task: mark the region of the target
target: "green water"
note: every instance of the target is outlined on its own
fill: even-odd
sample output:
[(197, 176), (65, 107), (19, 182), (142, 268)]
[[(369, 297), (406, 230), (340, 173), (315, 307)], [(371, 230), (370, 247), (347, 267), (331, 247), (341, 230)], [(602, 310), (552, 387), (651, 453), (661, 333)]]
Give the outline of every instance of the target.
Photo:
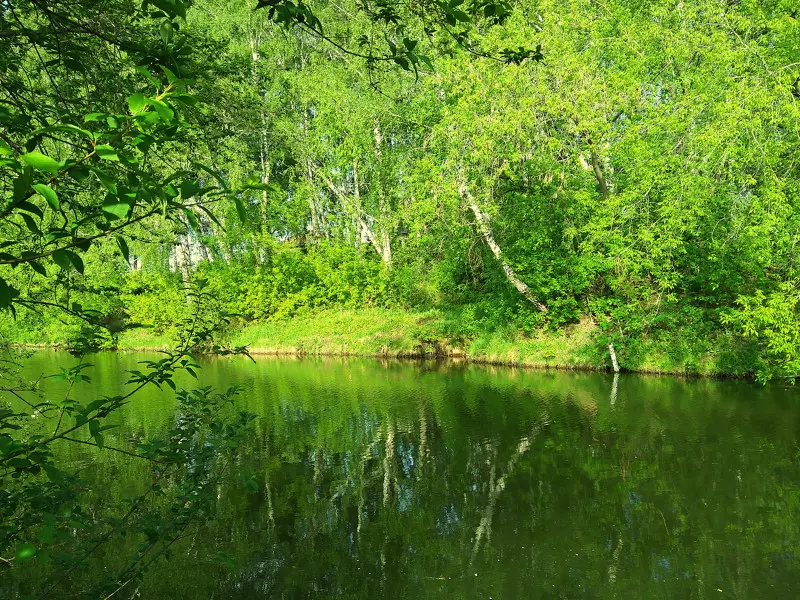
[[(118, 595), (148, 599), (265, 598), (793, 598), (800, 594), (800, 393), (797, 389), (765, 388), (742, 382), (623, 376), (543, 372), (423, 363), (358, 360), (224, 359), (205, 362), (200, 381), (222, 387), (243, 385), (239, 405), (258, 415), (256, 434), (230, 478), (219, 485), (216, 521), (175, 544), (170, 559), (155, 563), (142, 582)], [(61, 441), (57, 456), (81, 468), (88, 482), (87, 508), (119, 515), (130, 497), (149, 485), (149, 465), (121, 454)], [(105, 443), (126, 448), (167, 428), (175, 417), (174, 395), (152, 389), (123, 409)], [(145, 356), (104, 354), (95, 357), (94, 381), (79, 391), (85, 399), (121, 391), (120, 374)], [(0, 598), (12, 598), (36, 591), (41, 579), (34, 560), (13, 579), (0, 571)], [(113, 564), (126, 541), (102, 550), (63, 592), (65, 598)], [(50, 372), (74, 360), (64, 355), (42, 352), (30, 363), (29, 376)], [(255, 474), (254, 492), (241, 483), (240, 469)]]

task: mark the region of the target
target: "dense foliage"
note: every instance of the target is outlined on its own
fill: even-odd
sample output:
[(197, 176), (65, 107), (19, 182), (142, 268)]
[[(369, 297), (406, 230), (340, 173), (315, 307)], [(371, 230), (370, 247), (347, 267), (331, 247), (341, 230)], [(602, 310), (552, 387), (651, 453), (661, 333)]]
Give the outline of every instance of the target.
[[(193, 351), (243, 352), (219, 346), (215, 332), (250, 322), (290, 318), (326, 307), (458, 308), (461, 316), (453, 337), (468, 338), (481, 330), (505, 330), (523, 336), (589, 321), (598, 350), (614, 343), (624, 368), (638, 368), (645, 345), (656, 343), (688, 356), (713, 356), (724, 372), (792, 380), (800, 368), (800, 154), (800, 39), (795, 4), (788, 0), (629, 3), (479, 0), (442, 2), (326, 1), (113, 0), (109, 3), (13, 0), (0, 4), (0, 317), (6, 342), (64, 342), (81, 359), (57, 377), (72, 384), (86, 380), (85, 353), (114, 345), (120, 332), (141, 327), (176, 338), (175, 350), (125, 376), (131, 390), (121, 395), (49, 399), (39, 383), (18, 379), (18, 357), (9, 349), (2, 367), (3, 389), (14, 401), (0, 410), (0, 556), (6, 566), (37, 556), (53, 568), (43, 595), (50, 594), (112, 536), (132, 532), (145, 538), (126, 568), (86, 593), (105, 596), (137, 576), (192, 525), (211, 516), (216, 476), (234, 457), (250, 418), (224, 410), (235, 392), (178, 391), (172, 375), (179, 369), (194, 374)], [(162, 439), (141, 441), (130, 453), (152, 463), (152, 486), (110, 524), (80, 512), (80, 479), (55, 461), (52, 445), (71, 442), (103, 449), (108, 418), (140, 388), (149, 385), (173, 387), (181, 400), (181, 422)], [(58, 414), (55, 429), (45, 431), (45, 414)]]
[[(192, 281), (207, 278), (222, 310), (240, 315), (239, 322), (290, 317), (327, 306), (468, 307), (488, 330), (510, 326), (524, 335), (588, 318), (596, 322), (598, 348), (613, 340), (624, 368), (636, 368), (647, 342), (696, 356), (715, 355), (722, 371), (769, 378), (797, 376), (798, 302), (798, 76), (798, 23), (790, 2), (657, 2), (635, 7), (626, 2), (423, 3), (409, 12), (384, 2), (350, 4), (262, 2), (263, 11), (241, 2), (202, 0), (184, 13), (184, 2), (146, 4), (136, 17), (86, 13), (78, 26), (33, 4), (3, 17), (30, 21), (27, 34), (3, 39), (3, 114), (6, 248), (0, 262), (21, 267), (4, 272), (3, 302), (17, 307), (77, 302), (94, 327), (150, 325), (160, 334), (191, 312), (181, 289)], [(12, 340), (64, 342), (81, 330), (80, 321), (40, 307), (5, 323)], [(69, 53), (90, 43), (95, 60), (74, 65)], [(79, 98), (88, 107), (83, 115), (63, 114)], [(130, 234), (122, 240), (113, 235), (122, 224)]]
[[(389, 64), (413, 73), (430, 63), (416, 34), (447, 35), (466, 48), (473, 19), (498, 25), (510, 16), (508, 3), (490, 0), (473, 5), (483, 16), (469, 16), (452, 3), (423, 2), (403, 11), (383, 4), (356, 9), (381, 45), (366, 35), (343, 42), (328, 27), (309, 6), (285, 0), (259, 2), (257, 18), (249, 14), (252, 7), (202, 4), (193, 7), (189, 0), (116, 1), (111, 3), (16, 0), (0, 4), (0, 309), (4, 310), (10, 342), (27, 329), (44, 339), (48, 326), (56, 325), (78, 359), (76, 365), (31, 381), (22, 376), (25, 357), (6, 346), (0, 364), (0, 568), (16, 570), (35, 557), (45, 575), (34, 597), (65, 597), (67, 581), (100, 557), (110, 541), (129, 536), (132, 541), (119, 568), (68, 594), (108, 599), (139, 578), (179, 540), (214, 516), (220, 477), (235, 470), (240, 441), (251, 434), (251, 415), (231, 409), (236, 387), (220, 393), (206, 387), (179, 389), (174, 376), (182, 372), (197, 377), (193, 352), (246, 353), (246, 349), (221, 347), (214, 335), (231, 321), (214, 290), (231, 288), (219, 278), (203, 279), (191, 255), (190, 237), (206, 262), (247, 265), (255, 198), (272, 190), (268, 177), (256, 174), (266, 168), (266, 97), (262, 103), (259, 75), (236, 48), (243, 36), (219, 37), (217, 33), (248, 25), (253, 32), (294, 29), (361, 62), (373, 74)], [(124, 510), (102, 514), (86, 508), (87, 484), (78, 468), (56, 450), (74, 445), (127, 455), (149, 465), (146, 488), (133, 495)], [(140, 315), (145, 323), (171, 329), (175, 346), (162, 357), (118, 376), (126, 391), (104, 395), (102, 388), (78, 389), (93, 378), (85, 355), (114, 343), (115, 334), (135, 326), (130, 317)], [(179, 406), (174, 426), (160, 435), (135, 440), (126, 447), (107, 446), (105, 436), (120, 408), (149, 386), (174, 390)], [(539, 57), (539, 52), (522, 47), (497, 49), (495, 60), (518, 63)], [(176, 278), (170, 275), (163, 248), (172, 244), (181, 235)], [(262, 143), (260, 160), (254, 160), (259, 145), (233, 128), (248, 121)], [(57, 397), (48, 391), (48, 381), (65, 383), (67, 393)], [(247, 38), (253, 63), (262, 46)], [(277, 289), (272, 295), (275, 306), (284, 301)]]

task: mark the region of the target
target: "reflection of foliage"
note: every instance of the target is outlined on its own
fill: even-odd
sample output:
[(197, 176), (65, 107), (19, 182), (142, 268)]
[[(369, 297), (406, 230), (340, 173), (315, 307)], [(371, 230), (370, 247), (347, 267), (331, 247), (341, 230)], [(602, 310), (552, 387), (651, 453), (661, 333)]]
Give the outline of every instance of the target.
[[(39, 385), (12, 384), (10, 370), (5, 375), (9, 385), (3, 391), (13, 396), (19, 409), (1, 408), (0, 417), (0, 557), (15, 570), (36, 556), (45, 575), (36, 594), (62, 596), (63, 583), (106, 545), (122, 535), (141, 540), (128, 565), (90, 583), (91, 593), (105, 596), (135, 580), (193, 526), (213, 517), (216, 499), (215, 484), (228, 468), (253, 419), (245, 413), (227, 415), (237, 388), (217, 395), (209, 386), (190, 390), (178, 389), (174, 379), (180, 371), (196, 377), (199, 366), (192, 361), (190, 352), (213, 345), (213, 330), (226, 322), (226, 316), (208, 312), (208, 295), (200, 281), (189, 294), (195, 306), (195, 315), (182, 324), (178, 347), (157, 360), (144, 361), (142, 369), (129, 371), (128, 392), (79, 401), (76, 384), (91, 383), (90, 364), (83, 362), (85, 351), (93, 350), (92, 335), (73, 348), (81, 357), (79, 363), (52, 377), (67, 384), (67, 393), (61, 401), (39, 394)], [(65, 443), (94, 447), (98, 451), (118, 453), (151, 463), (150, 487), (130, 502), (130, 507), (114, 515), (85, 510), (85, 485), (80, 470), (61, 463), (54, 446)], [(149, 385), (174, 389), (179, 405), (175, 426), (162, 437), (146, 440), (129, 449), (106, 445), (106, 432), (114, 427), (113, 414)], [(243, 348), (227, 349), (214, 346), (219, 354), (246, 354)]]
[[(538, 593), (547, 598), (555, 585), (563, 597), (614, 597), (621, 588), (638, 597), (683, 597), (700, 588), (706, 594), (735, 585), (751, 597), (770, 589), (787, 590), (798, 575), (788, 553), (800, 533), (792, 515), (797, 506), (794, 425), (797, 409), (774, 396), (780, 392), (725, 382), (689, 382), (621, 377), (615, 407), (607, 402), (610, 378), (483, 370), (315, 361), (266, 361), (246, 370), (225, 361), (203, 369), (221, 380), (246, 379), (254, 383), (238, 402), (259, 415), (257, 439), (247, 440), (237, 462), (242, 465), (219, 483), (218, 519), (177, 547), (173, 562), (160, 565), (142, 584), (142, 596), (189, 598), (211, 596), (302, 596), (311, 586), (321, 594), (344, 597), (522, 597)], [(175, 570), (193, 575), (180, 591), (168, 580)]]
[[(171, 547), (173, 560), (153, 563), (138, 586), (143, 598), (302, 596), (310, 588), (338, 597), (519, 597), (552, 594), (554, 584), (563, 596), (617, 597), (620, 589), (638, 597), (684, 597), (699, 589), (707, 594), (737, 586), (747, 598), (789, 589), (799, 576), (790, 554), (800, 534), (797, 524), (796, 406), (786, 402), (784, 390), (732, 383), (620, 377), (615, 405), (609, 403), (610, 377), (465, 368), (331, 361), (260, 361), (257, 365), (208, 360), (199, 376), (219, 381), (244, 381), (248, 392), (236, 398), (237, 409), (260, 414), (252, 434), (225, 441), (210, 429), (204, 434), (216, 448), (237, 444), (235, 460), (212, 459), (214, 502), (215, 521), (188, 527)], [(153, 465), (111, 450), (97, 457), (96, 469), (86, 469), (84, 483), (97, 489), (83, 505), (83, 511), (122, 515), (130, 508), (125, 491), (132, 481), (153, 483)], [(165, 440), (181, 427), (191, 408), (165, 409), (160, 394), (138, 407), (128, 406), (123, 428), (107, 430), (105, 444), (125, 449), (121, 442), (167, 420), (166, 430), (150, 438)], [(86, 573), (74, 573), (72, 590), (128, 567), (137, 556), (135, 546), (146, 539), (147, 532), (108, 541), (115, 554), (87, 564)], [(166, 475), (162, 491), (149, 493), (149, 514), (168, 511), (181, 477)], [(202, 435), (183, 445), (182, 454), (205, 472)], [(41, 582), (34, 558), (14, 572), (21, 582)], [(144, 442), (130, 450), (170, 463), (172, 455)], [(109, 372), (134, 360), (124, 355), (105, 365)], [(105, 482), (112, 465), (126, 465), (114, 482)], [(141, 527), (151, 532), (165, 526), (155, 518)], [(76, 445), (55, 448), (59, 457)], [(232, 425), (240, 419), (226, 408)]]

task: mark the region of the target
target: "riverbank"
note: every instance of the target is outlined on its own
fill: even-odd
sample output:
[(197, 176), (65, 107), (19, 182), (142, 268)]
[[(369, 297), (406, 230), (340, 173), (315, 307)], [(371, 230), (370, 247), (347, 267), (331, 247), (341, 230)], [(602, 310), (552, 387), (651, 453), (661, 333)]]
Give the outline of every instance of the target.
[[(368, 356), (392, 358), (455, 358), (477, 363), (570, 370), (607, 370), (611, 368), (610, 357), (597, 326), (587, 318), (558, 331), (543, 329), (530, 334), (518, 330), (481, 331), (479, 327), (466, 327), (457, 314), (441, 311), (411, 312), (382, 309), (328, 310), (287, 320), (250, 324), (231, 333), (226, 341), (233, 345), (247, 345), (253, 355), (293, 355)], [(747, 349), (736, 346), (736, 341), (722, 334), (703, 339), (676, 330), (667, 338), (640, 339), (635, 341), (615, 340), (621, 368), (634, 372), (720, 377), (748, 375)], [(147, 329), (127, 331), (119, 337), (119, 350), (155, 350), (170, 347), (169, 337), (151, 335)]]

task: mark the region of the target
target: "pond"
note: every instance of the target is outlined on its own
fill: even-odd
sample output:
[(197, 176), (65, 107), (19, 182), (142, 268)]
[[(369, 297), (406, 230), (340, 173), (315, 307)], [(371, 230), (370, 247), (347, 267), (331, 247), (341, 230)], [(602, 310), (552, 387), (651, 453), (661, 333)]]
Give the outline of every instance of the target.
[[(266, 598), (790, 598), (800, 592), (800, 394), (797, 389), (759, 386), (745, 382), (534, 371), (452, 364), (346, 359), (233, 359), (204, 360), (200, 381), (221, 388), (242, 385), (237, 404), (258, 416), (240, 464), (219, 484), (215, 520), (175, 543), (169, 559), (155, 562), (142, 581), (118, 596), (149, 599)], [(57, 449), (58, 457), (81, 469), (90, 486), (86, 494), (87, 509), (120, 515), (151, 476), (145, 460), (64, 441)], [(174, 393), (153, 388), (140, 394), (115, 417), (119, 427), (107, 431), (106, 445), (129, 447), (168, 428), (176, 416)], [(80, 399), (122, 391), (122, 372), (151, 355), (106, 353), (94, 356), (93, 383), (80, 387)], [(33, 561), (12, 580), (0, 571), (0, 598), (17, 598), (40, 591), (40, 575)], [(64, 598), (107, 569), (128, 542), (117, 541), (98, 553), (64, 590)], [(75, 359), (58, 353), (37, 353), (27, 367), (29, 376), (54, 372)]]

